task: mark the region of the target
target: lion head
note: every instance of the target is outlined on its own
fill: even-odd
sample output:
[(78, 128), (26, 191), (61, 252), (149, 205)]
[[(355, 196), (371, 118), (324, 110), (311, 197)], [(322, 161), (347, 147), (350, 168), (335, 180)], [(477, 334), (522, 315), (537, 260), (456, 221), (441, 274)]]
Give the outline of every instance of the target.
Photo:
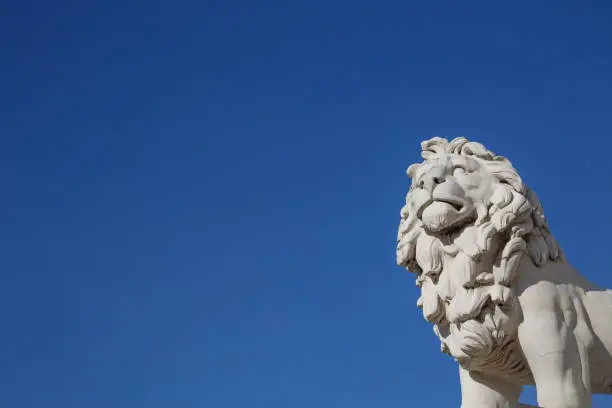
[(412, 181), (401, 215), (398, 237), (397, 254), (398, 264), (417, 274), (417, 284), (422, 290), (417, 304), (423, 311), (425, 319), (433, 323), (435, 332), (441, 340), (443, 351), (453, 356), (464, 366), (472, 368), (479, 364), (504, 364), (508, 353), (513, 352), (512, 342), (522, 314), (513, 288), (521, 262), (532, 262), (537, 266), (561, 259), (563, 255), (549, 230), (542, 207), (535, 193), (523, 183), (518, 173), (506, 158), (496, 155), (479, 143), (469, 141), (462, 137), (451, 140), (435, 137), (422, 143), (422, 155), (424, 162), (411, 165), (407, 172)]

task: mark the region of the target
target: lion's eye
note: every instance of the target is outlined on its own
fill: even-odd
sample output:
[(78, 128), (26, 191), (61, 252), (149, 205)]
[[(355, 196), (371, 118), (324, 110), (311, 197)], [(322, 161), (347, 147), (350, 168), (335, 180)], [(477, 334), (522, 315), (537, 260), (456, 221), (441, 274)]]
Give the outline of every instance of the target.
[(453, 169), (452, 174), (453, 176), (457, 176), (463, 174), (467, 173), (466, 172), (464, 168), (460, 166), (457, 166)]

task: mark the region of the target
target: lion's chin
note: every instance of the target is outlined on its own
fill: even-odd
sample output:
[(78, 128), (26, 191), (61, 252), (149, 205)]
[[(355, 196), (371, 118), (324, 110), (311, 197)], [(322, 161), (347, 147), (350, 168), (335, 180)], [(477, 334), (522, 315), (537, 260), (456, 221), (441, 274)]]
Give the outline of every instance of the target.
[(453, 231), (461, 229), (471, 218), (471, 212), (465, 207), (458, 206), (451, 203), (440, 201), (435, 201), (430, 204), (422, 211), (421, 218), (423, 225), (428, 232), (438, 235), (452, 233)]

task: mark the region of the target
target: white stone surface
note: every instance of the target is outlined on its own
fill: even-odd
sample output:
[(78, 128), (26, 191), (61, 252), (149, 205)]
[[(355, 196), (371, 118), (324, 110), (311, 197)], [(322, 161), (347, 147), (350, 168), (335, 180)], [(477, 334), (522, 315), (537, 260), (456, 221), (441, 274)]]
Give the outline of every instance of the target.
[[(539, 406), (550, 408), (590, 408), (592, 393), (612, 393), (612, 291), (599, 288), (587, 280), (567, 262), (557, 242), (550, 232), (543, 209), (535, 193), (526, 185), (508, 160), (486, 149), (483, 145), (459, 137), (451, 141), (436, 137), (422, 143), (422, 156), (425, 162), (410, 166), (408, 170), (412, 183), (402, 210), (398, 235), (397, 262), (416, 274), (416, 284), (422, 289), (418, 304), (440, 340), (442, 351), (452, 356), (459, 364), (463, 408), (501, 408), (520, 407), (518, 400), (523, 384), (536, 385)], [(577, 206), (570, 214), (581, 214)]]

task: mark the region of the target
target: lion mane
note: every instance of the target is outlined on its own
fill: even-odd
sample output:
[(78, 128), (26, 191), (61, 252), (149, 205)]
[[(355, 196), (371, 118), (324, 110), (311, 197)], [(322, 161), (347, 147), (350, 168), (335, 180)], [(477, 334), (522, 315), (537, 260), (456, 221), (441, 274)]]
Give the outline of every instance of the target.
[[(422, 309), (425, 319), (434, 324), (434, 331), (440, 339), (442, 351), (451, 355), (465, 368), (476, 369), (492, 366), (499, 370), (527, 378), (531, 375), (524, 359), (513, 354), (520, 352), (516, 344), (516, 332), (521, 319), (521, 312), (515, 287), (517, 270), (522, 262), (531, 262), (537, 266), (562, 260), (563, 256), (559, 246), (549, 230), (542, 206), (536, 195), (521, 179), (518, 173), (507, 159), (497, 155), (480, 144), (461, 137), (451, 140), (435, 137), (421, 143), (423, 163), (411, 164), (407, 172), (413, 183), (406, 197), (406, 204), (402, 209), (398, 236), (397, 263), (417, 275), (416, 282), (422, 293), (416, 305)], [(428, 232), (420, 220), (411, 197), (417, 174), (427, 170), (426, 163), (446, 155), (467, 156), (477, 160), (495, 180), (489, 203), (480, 203), (472, 217), (457, 231), (438, 235)]]

